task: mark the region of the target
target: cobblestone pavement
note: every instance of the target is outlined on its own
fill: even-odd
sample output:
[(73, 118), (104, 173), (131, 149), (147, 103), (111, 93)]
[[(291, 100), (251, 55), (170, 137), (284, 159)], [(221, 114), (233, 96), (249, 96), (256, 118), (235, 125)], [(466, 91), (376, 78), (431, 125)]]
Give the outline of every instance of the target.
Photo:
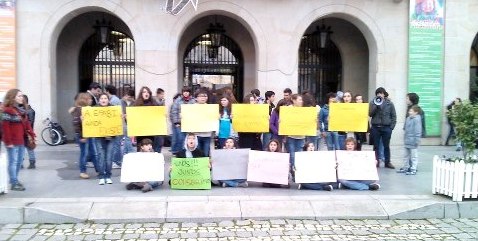
[(0, 226), (0, 240), (13, 241), (30, 240), (34, 241), (47, 240), (120, 240), (129, 241), (156, 240), (169, 241), (192, 240), (203, 241), (216, 240), (297, 240), (471, 240), (478, 240), (478, 219), (428, 219), (426, 220), (324, 220), (320, 221), (308, 220), (280, 220), (258, 221), (251, 220), (235, 221), (225, 221), (217, 223), (143, 223), (121, 224), (63, 224), (59, 225), (45, 224), (9, 224)]

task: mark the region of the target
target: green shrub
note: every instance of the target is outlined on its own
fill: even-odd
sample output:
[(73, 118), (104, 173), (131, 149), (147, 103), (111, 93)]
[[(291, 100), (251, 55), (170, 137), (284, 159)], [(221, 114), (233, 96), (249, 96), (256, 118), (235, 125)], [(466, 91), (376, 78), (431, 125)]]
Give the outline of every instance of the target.
[(455, 126), (456, 139), (462, 143), (463, 149), (463, 154), (465, 162), (477, 162), (476, 157), (474, 153), (476, 142), (478, 135), (478, 104), (473, 104), (469, 101), (465, 101), (460, 104), (455, 105), (448, 115)]

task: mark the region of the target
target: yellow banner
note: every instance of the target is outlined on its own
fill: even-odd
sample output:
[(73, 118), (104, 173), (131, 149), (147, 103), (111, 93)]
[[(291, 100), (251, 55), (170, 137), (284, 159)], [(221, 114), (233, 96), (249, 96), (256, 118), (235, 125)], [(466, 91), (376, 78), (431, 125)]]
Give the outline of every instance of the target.
[(85, 137), (103, 137), (123, 135), (122, 109), (121, 106), (109, 106), (107, 107), (82, 107), (82, 115), (83, 119), (82, 123), (83, 135)]
[(332, 103), (329, 107), (329, 120), (328, 131), (339, 131), (362, 132), (367, 132), (368, 128), (368, 123), (369, 115), (368, 117), (369, 107), (369, 103)]
[(269, 132), (269, 104), (232, 104), (232, 112), (233, 120), (232, 122), (234, 131), (239, 132), (255, 132), (253, 133)]
[(205, 132), (218, 131), (219, 125), (219, 104), (181, 104), (181, 132)]
[(139, 106), (135, 107), (126, 107), (127, 121), (127, 132), (129, 136), (146, 136), (167, 135), (166, 106)]
[(281, 107), (280, 111), (279, 126), (279, 135), (294, 135), (317, 136), (317, 127), (318, 115), (316, 107), (296, 107), (289, 106), (285, 107)]

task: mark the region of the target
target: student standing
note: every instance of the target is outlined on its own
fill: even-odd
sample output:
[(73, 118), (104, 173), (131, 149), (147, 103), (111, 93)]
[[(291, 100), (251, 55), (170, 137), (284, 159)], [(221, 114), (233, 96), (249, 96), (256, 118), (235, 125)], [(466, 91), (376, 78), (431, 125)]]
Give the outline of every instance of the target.
[(323, 138), (325, 138), (326, 142), (327, 148), (329, 151), (334, 150), (340, 150), (340, 148), (338, 136), (337, 132), (332, 132), (328, 131), (329, 121), (329, 105), (333, 103), (336, 103), (337, 99), (336, 98), (336, 93), (331, 92), (326, 95), (326, 100), (328, 104), (325, 104), (321, 109), (319, 115), (319, 122), (320, 128)]
[[(274, 103), (275, 99), (275, 93), (272, 91), (266, 91), (265, 96), (265, 103), (269, 105), (269, 120), (273, 110), (275, 107)], [(271, 131), (269, 128), (269, 132), (263, 133), (262, 136), (262, 146), (265, 147), (270, 140), (271, 138)]]
[(173, 134), (177, 138), (172, 138), (175, 140), (171, 148), (173, 154), (174, 154), (182, 150), (182, 147), (184, 143), (185, 135), (181, 130), (181, 104), (193, 104), (197, 101), (191, 96), (191, 89), (186, 86), (182, 88), (181, 96), (176, 99), (173, 103), (170, 113), (170, 118), (173, 125)]
[[(157, 102), (153, 99), (152, 92), (148, 87), (144, 86), (140, 89), (137, 99), (135, 101), (134, 106), (157, 106)], [(154, 140), (154, 136), (140, 136), (136, 137), (136, 143), (140, 143), (142, 139), (146, 139)], [(139, 153), (140, 149), (140, 147), (138, 144), (137, 146), (137, 150)]]
[[(239, 146), (241, 146), (241, 148), (249, 148), (252, 150), (262, 150), (261, 134), (259, 133), (248, 133), (240, 132), (238, 133), (239, 139)], [(243, 103), (248, 104), (257, 104), (257, 101), (255, 97), (251, 94), (250, 94), (245, 97), (244, 98)]]
[[(295, 158), (295, 152), (301, 151), (304, 145), (305, 140), (305, 136), (301, 135), (291, 135), (293, 136), (288, 136), (286, 140), (287, 149), (290, 155), (290, 164), (291, 170), (294, 166)], [(303, 105), (303, 100), (301, 95), (297, 94), (293, 94), (291, 97), (292, 103), (293, 103), (293, 107), (291, 108), (302, 107)], [(299, 118), (301, 117), (296, 117)]]
[[(271, 139), (273, 139), (277, 140), (281, 143), (283, 143), (283, 136), (279, 136), (279, 125), (280, 109), (284, 106), (288, 106), (292, 104), (289, 100), (283, 99), (278, 102), (278, 103), (274, 110), (272, 111), (271, 116), (269, 122), (269, 126), (271, 133)], [(267, 144), (263, 147), (267, 148)]]
[[(362, 145), (367, 142), (366, 132), (355, 132), (355, 138), (357, 142), (357, 151), (361, 151), (362, 149)], [(363, 103), (363, 96), (359, 94), (356, 94), (354, 98), (356, 104), (357, 103)]]
[(9, 181), (11, 186), (11, 190), (16, 191), (23, 191), (26, 189), (18, 179), (19, 172), (25, 151), (25, 135), (29, 135), (34, 138), (35, 136), (32, 129), (25, 112), (21, 110), (19, 106), (24, 104), (24, 95), (19, 89), (10, 89), (6, 94), (3, 102), (2, 125), (2, 130), (3, 134), (2, 139), (6, 147), (7, 151)]
[(231, 136), (231, 129), (232, 131), (231, 122), (231, 102), (228, 96), (223, 96), (220, 98), (219, 113), (220, 117), (219, 122), (218, 141), (219, 145), (218, 148), (220, 149), (225, 147), (225, 143), (227, 139)]
[(418, 158), (418, 153), (417, 149), (419, 145), (422, 134), (422, 123), (420, 114), (421, 108), (415, 105), (410, 108), (408, 112), (408, 116), (405, 122), (404, 131), (404, 144), (405, 150), (403, 167), (396, 172), (401, 173), (405, 173), (408, 175), (415, 175), (417, 170)]
[[(211, 141), (212, 132), (198, 132), (194, 134), (196, 134), (198, 141), (198, 148), (203, 152), (205, 156), (209, 156)], [(196, 100), (196, 104), (207, 104), (208, 96), (207, 92), (203, 91), (205, 90), (201, 90), (197, 93)]]
[[(25, 111), (26, 114), (32, 130), (34, 130), (35, 116), (35, 111), (31, 106), (29, 103), (29, 100), (27, 95), (24, 95), (24, 103), (21, 108)], [(36, 158), (35, 154), (34, 149), (32, 149), (27, 146), (26, 145), (26, 150), (28, 154), (29, 160), (29, 164), (28, 169), (35, 169), (36, 167)]]
[(75, 140), (80, 149), (79, 164), (80, 173), (79, 177), (83, 179), (87, 179), (90, 177), (87, 173), (86, 161), (88, 149), (88, 145), (89, 143), (87, 139), (83, 137), (82, 128), (82, 119), (81, 114), (82, 116), (81, 107), (85, 107), (90, 105), (92, 101), (90, 97), (87, 93), (80, 93), (77, 97), (75, 101), (75, 107), (71, 113), (72, 117), (72, 122), (75, 133)]

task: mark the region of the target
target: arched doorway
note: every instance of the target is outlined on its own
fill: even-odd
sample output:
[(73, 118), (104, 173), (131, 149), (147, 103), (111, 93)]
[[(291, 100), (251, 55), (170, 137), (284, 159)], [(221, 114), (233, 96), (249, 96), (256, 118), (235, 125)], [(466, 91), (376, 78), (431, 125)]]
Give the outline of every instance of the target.
[(236, 97), (241, 97), (243, 92), (243, 58), (240, 48), (236, 42), (225, 34), (220, 33), (214, 41), (219, 40), (216, 46), (213, 46), (211, 33), (204, 33), (191, 41), (187, 47), (183, 58), (184, 82), (185, 85), (193, 87), (193, 91), (197, 86), (207, 87), (213, 90), (217, 90), (226, 87), (232, 88)]
[(335, 15), (317, 20), (310, 25), (305, 32), (302, 37), (298, 52), (299, 59), (298, 64), (298, 89), (300, 93), (306, 91), (315, 96), (318, 104), (322, 105), (326, 103), (325, 96), (328, 92), (345, 91), (351, 91), (353, 95), (358, 94), (363, 96), (364, 100), (368, 100), (369, 86), (369, 50), (367, 42), (363, 34), (353, 23)]
[[(76, 94), (87, 90), (90, 83), (94, 81), (101, 83), (103, 87), (109, 83), (117, 87), (119, 91), (118, 95), (121, 96), (124, 87), (135, 87), (135, 73), (134, 69), (135, 59), (135, 48), (132, 34), (126, 23), (114, 15), (109, 13), (96, 11), (92, 11), (80, 14), (72, 19), (64, 26), (59, 34), (56, 46), (56, 85), (52, 86), (52, 92), (57, 94), (52, 99), (56, 108), (53, 110), (60, 123), (71, 123), (71, 117), (67, 110), (74, 105), (74, 98)], [(71, 138), (73, 132), (72, 125), (62, 124)]]
[(469, 97), (470, 101), (474, 102), (478, 102), (478, 34), (475, 38), (471, 47), (470, 56), (470, 92)]
[(256, 53), (253, 38), (245, 26), (232, 15), (229, 13), (223, 13), (229, 16), (219, 15), (210, 15), (200, 16), (189, 23), (183, 32), (178, 47), (178, 64), (180, 71), (178, 71), (179, 78), (179, 89), (183, 86), (190, 86), (194, 89), (200, 87), (208, 87), (213, 91), (228, 87), (232, 88), (235, 98), (240, 101), (247, 92), (257, 87)]

